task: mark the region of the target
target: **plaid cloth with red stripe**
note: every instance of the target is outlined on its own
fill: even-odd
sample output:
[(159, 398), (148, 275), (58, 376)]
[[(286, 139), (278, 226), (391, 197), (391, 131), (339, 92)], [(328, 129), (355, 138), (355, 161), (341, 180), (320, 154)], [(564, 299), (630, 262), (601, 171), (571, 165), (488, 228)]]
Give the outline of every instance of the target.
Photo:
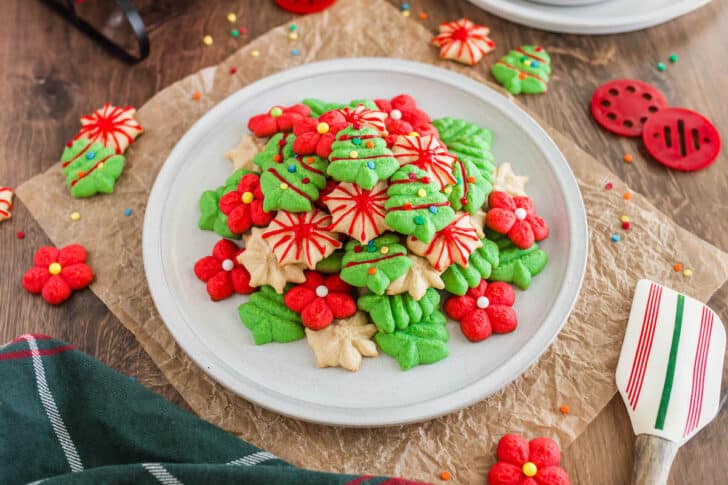
[(264, 485), (285, 484), (320, 485), (416, 485), (422, 483), (396, 478), (330, 474), (297, 468), (180, 409), (131, 379), (116, 372), (66, 343), (45, 336), (26, 334), (0, 347), (0, 483), (7, 485), (31, 483), (56, 484), (160, 484), (169, 485), (211, 483)]

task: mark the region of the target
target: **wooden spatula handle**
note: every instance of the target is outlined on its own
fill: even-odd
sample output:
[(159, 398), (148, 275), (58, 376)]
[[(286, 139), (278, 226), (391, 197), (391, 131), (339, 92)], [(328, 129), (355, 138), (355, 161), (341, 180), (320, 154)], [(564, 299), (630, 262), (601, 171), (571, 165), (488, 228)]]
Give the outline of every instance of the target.
[(671, 465), (679, 447), (677, 443), (655, 436), (645, 434), (641, 434), (636, 437), (635, 452), (632, 479), (632, 485), (666, 485)]

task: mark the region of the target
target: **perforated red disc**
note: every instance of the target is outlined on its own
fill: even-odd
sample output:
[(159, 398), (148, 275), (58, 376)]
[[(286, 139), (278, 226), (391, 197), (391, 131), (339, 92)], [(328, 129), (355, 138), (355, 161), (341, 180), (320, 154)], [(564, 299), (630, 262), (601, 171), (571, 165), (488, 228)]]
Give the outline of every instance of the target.
[(602, 127), (613, 133), (624, 136), (639, 136), (642, 132), (643, 127), (649, 117), (668, 106), (663, 94), (653, 86), (639, 80), (623, 79), (608, 81), (596, 89), (591, 99), (591, 111), (594, 118)]
[(692, 171), (703, 169), (715, 161), (720, 151), (721, 141), (720, 136), (713, 124), (699, 113), (683, 108), (668, 108), (650, 117), (644, 126), (643, 135), (643, 141), (650, 155), (663, 165), (677, 170)]
[(307, 14), (321, 11), (327, 8), (333, 4), (336, 0), (275, 0), (280, 7), (291, 12), (299, 14)]

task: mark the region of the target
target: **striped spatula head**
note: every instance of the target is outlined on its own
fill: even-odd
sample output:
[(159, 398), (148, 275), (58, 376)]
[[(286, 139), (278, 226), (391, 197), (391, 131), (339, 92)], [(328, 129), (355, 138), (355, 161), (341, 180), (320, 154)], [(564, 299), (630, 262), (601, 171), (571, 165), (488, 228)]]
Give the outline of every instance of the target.
[(637, 284), (616, 374), (616, 384), (627, 408), (635, 435), (647, 434), (661, 437), (681, 445), (713, 419), (718, 412), (726, 338), (725, 330), (719, 317), (709, 308), (697, 300), (648, 280), (640, 280)]

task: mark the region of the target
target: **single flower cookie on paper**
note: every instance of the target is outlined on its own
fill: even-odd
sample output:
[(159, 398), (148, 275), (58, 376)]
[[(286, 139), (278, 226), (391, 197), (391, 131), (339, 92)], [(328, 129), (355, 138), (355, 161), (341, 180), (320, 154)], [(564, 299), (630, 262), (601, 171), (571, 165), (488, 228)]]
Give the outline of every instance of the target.
[(11, 188), (7, 187), (0, 186), (0, 222), (4, 221), (11, 218), (12, 201), (14, 193)]
[(493, 190), (504, 192), (512, 196), (527, 196), (525, 189), (526, 185), (528, 182), (528, 177), (515, 174), (510, 163), (503, 163), (496, 168), (494, 173)]
[(408, 258), (412, 261), (412, 265), (406, 274), (395, 280), (391, 283), (387, 290), (387, 295), (393, 295), (407, 292), (414, 300), (419, 301), (425, 294), (428, 288), (443, 289), (445, 285), (440, 276), (441, 272), (434, 269), (432, 265), (425, 258), (414, 255), (408, 255)]
[(372, 338), (377, 332), (376, 326), (368, 322), (366, 315), (360, 311), (349, 318), (337, 320), (322, 330), (315, 331), (307, 328), (306, 335), (308, 343), (314, 352), (319, 367), (341, 367), (355, 372), (359, 370), (363, 356), (370, 357), (376, 357), (378, 353)]
[(476, 24), (465, 18), (459, 20), (441, 23), (439, 27), (439, 34), (432, 39), (432, 43), (440, 49), (440, 58), (453, 60), (468, 65), (475, 65), (486, 54), (494, 50), (496, 44), (487, 37), (490, 31), (487, 27)]
[(237, 257), (237, 261), (250, 273), (249, 285), (256, 287), (268, 285), (274, 288), (277, 293), (282, 294), (287, 283), (301, 283), (305, 281), (304, 266), (299, 264), (289, 264), (281, 266), (267, 241), (262, 236), (264, 229), (258, 228), (253, 228), (250, 235), (245, 238), (245, 250)]
[(255, 137), (247, 133), (244, 133), (238, 146), (226, 152), (225, 157), (232, 162), (236, 170), (243, 169), (255, 172), (260, 172), (260, 167), (253, 162), (254, 157), (264, 149), (265, 145), (265, 139)]

